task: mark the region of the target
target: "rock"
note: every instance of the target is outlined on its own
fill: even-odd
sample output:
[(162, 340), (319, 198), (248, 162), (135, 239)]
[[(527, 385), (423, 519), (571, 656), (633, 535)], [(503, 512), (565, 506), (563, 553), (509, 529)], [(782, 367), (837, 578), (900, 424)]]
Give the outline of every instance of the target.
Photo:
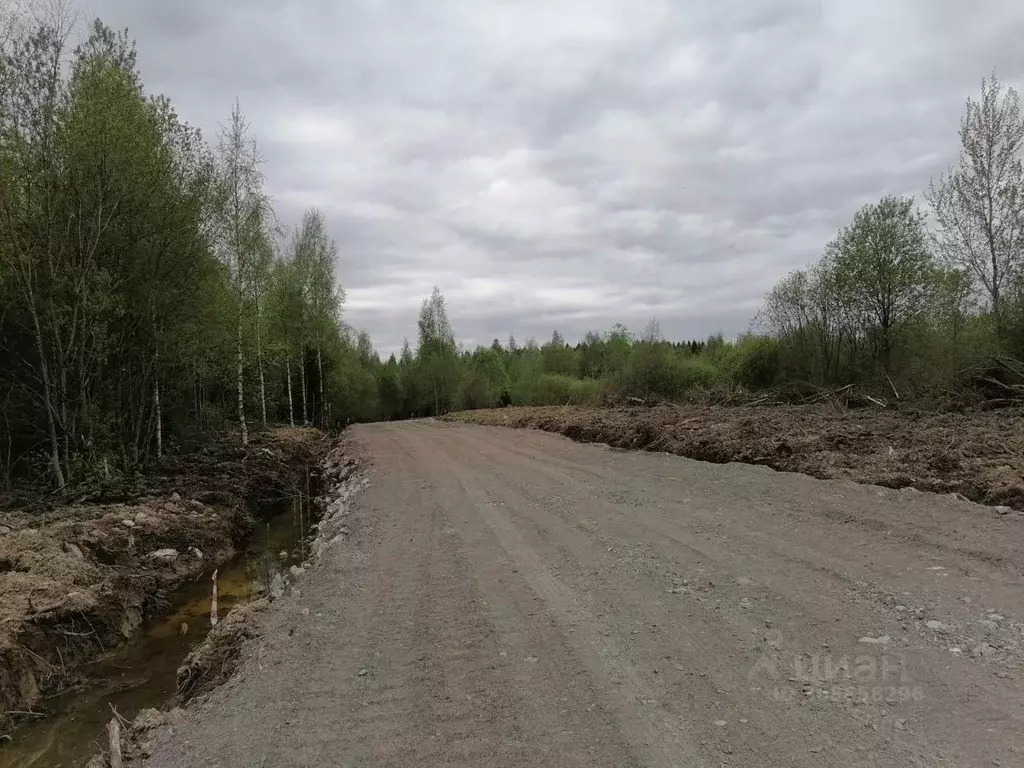
[(723, 720), (718, 720), (713, 722), (716, 727), (724, 727), (727, 725), (727, 721)]
[(134, 528), (136, 524), (134, 520), (128, 519), (124, 519), (121, 521), (121, 525), (129, 529)]
[(181, 622), (179, 629), (179, 635), (187, 635), (189, 631), (189, 624), (186, 622)]
[(999, 614), (995, 613), (990, 613), (987, 618), (991, 621), (996, 622), (1000, 622), (1005, 620), (1005, 617)]
[(307, 606), (307, 608), (303, 608), (301, 612), (303, 617), (308, 617), (310, 614), (310, 610)]
[(740, 600), (739, 605), (741, 609), (749, 610), (753, 606), (749, 598), (744, 598)]
[(908, 610), (908, 607), (904, 605), (900, 604), (899, 604), (895, 606), (895, 610), (898, 612), (904, 612)]
[(735, 579), (735, 584), (742, 586), (748, 586), (753, 584), (753, 580), (747, 577), (739, 577)]
[(972, 648), (971, 655), (975, 658), (988, 657), (994, 655), (997, 649), (993, 646), (987, 643), (982, 643)]
[(286, 560), (289, 556), (287, 551), (285, 550), (281, 550), (278, 554), (279, 559), (282, 560)]
[(297, 578), (303, 576), (305, 573), (305, 569), (296, 565), (292, 565), (289, 571), (292, 576)]
[(858, 642), (866, 644), (888, 644), (891, 640), (890, 636), (886, 635), (878, 637), (871, 637), (869, 636), (861, 637)]
[(183, 726), (187, 718), (186, 710), (176, 707), (167, 712), (167, 720), (170, 725), (178, 727)]
[(144, 525), (153, 523), (154, 519), (149, 515), (141, 511), (135, 515), (134, 519), (135, 525)]
[(170, 548), (153, 551), (148, 554), (147, 558), (157, 561), (164, 564), (170, 564), (176, 561), (178, 557), (178, 552), (174, 549), (168, 549)]
[(926, 627), (931, 630), (942, 633), (948, 632), (949, 630), (948, 626), (941, 622), (937, 620), (930, 620), (926, 622)]
[(188, 502), (190, 506), (195, 509), (200, 509), (204, 506), (202, 502), (197, 499), (192, 499)]
[(995, 631), (999, 626), (997, 622), (985, 619), (983, 620), (979, 620), (978, 624), (988, 631)]
[(181, 497), (179, 493), (175, 492), (171, 494), (170, 499), (173, 502), (179, 502), (181, 501)]
[(137, 733), (148, 731), (163, 726), (166, 722), (166, 715), (155, 709), (151, 708), (141, 711), (132, 722), (132, 730)]
[(0, 525), (0, 535), (6, 535), (11, 533), (12, 529), (8, 526), (4, 525)]
[(1000, 515), (1008, 515), (1014, 511), (1012, 507), (1004, 506), (1000, 505), (995, 507), (995, 511)]
[(358, 672), (357, 674), (359, 677), (363, 677), (367, 675), (369, 671), (365, 668), (361, 668)]
[(137, 627), (142, 623), (142, 613), (137, 607), (128, 607), (125, 611), (121, 618), (120, 626), (119, 628), (122, 635), (125, 639), (129, 639), (132, 635)]
[(198, 559), (201, 560), (203, 559), (203, 552), (196, 547), (193, 547), (188, 551), (192, 554)]
[(81, 560), (84, 559), (84, 555), (81, 550), (76, 544), (69, 542), (65, 542), (63, 546), (65, 551), (69, 554), (76, 558)]
[(279, 573), (275, 573), (271, 582), (269, 590), (269, 593), (272, 599), (279, 599), (284, 594), (285, 586), (285, 582), (283, 576)]

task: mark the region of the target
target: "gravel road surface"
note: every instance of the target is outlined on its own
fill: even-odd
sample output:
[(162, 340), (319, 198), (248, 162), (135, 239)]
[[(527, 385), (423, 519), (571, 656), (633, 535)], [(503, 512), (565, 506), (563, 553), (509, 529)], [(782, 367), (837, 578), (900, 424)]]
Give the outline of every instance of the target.
[(409, 766), (652, 766), (1023, 766), (1024, 754), (1024, 520), (957, 499), (811, 478), (743, 465), (709, 465), (663, 454), (624, 452), (537, 432), (421, 421), (356, 427), (351, 434), (370, 466), (370, 481), (349, 515), (350, 537), (327, 552), (300, 583), (301, 595), (285, 597), (264, 617), (264, 636), (237, 676), (196, 708), (186, 725), (158, 748), (149, 766)]

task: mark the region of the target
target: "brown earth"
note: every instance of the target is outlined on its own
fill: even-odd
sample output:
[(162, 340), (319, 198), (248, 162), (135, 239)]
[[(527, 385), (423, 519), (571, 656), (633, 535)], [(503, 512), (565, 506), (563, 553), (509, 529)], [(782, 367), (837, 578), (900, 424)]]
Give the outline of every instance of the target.
[(944, 413), (913, 410), (853, 409), (827, 404), (796, 406), (745, 407), (735, 406), (679, 406), (608, 408), (543, 407), (484, 410), (452, 414), (446, 419), (465, 423), (537, 429), (559, 433), (581, 442), (598, 442), (621, 448), (660, 451), (712, 463), (741, 462), (806, 474), (819, 479), (846, 479), (893, 488), (909, 487), (937, 493), (959, 493), (972, 501), (1024, 511), (1024, 413), (1021, 409)]
[(341, 504), (345, 530), (299, 582), (300, 588), (264, 612), (237, 676), (193, 705), (184, 720), (149, 733), (147, 768), (389, 766), (545, 766), (758, 767), (1016, 766), (1024, 764), (1024, 519), (956, 498), (804, 476), (741, 464), (714, 465), (669, 455), (582, 445), (552, 434), (428, 421), (354, 427), (349, 434), (371, 468), (367, 489)]
[[(76, 667), (129, 639), (145, 617), (165, 609), (164, 596), (185, 580), (195, 578), (230, 557), (253, 523), (250, 511), (260, 500), (276, 497), (299, 485), (326, 445), (317, 431), (285, 429), (255, 436), (247, 449), (222, 439), (186, 457), (169, 457), (160, 467), (161, 472), (136, 479), (148, 493), (129, 502), (57, 504), (52, 497), (30, 501), (22, 508), (0, 512), (0, 731), (35, 708), (41, 698), (81, 681)], [(123, 490), (85, 489), (84, 496), (131, 496)], [(78, 488), (72, 496), (81, 499), (83, 489)]]

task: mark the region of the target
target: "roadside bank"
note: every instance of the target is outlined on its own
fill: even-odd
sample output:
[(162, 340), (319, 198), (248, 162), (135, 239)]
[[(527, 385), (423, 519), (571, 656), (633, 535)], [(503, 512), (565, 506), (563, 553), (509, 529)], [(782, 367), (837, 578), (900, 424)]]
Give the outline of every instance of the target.
[(146, 483), (163, 493), (117, 503), (54, 505), (43, 511), (9, 510), (0, 514), (0, 699), (0, 765), (31, 765), (46, 754), (44, 765), (56, 764), (47, 741), (36, 736), (62, 717), (69, 718), (54, 730), (67, 734), (72, 717), (89, 729), (80, 712), (97, 709), (87, 703), (120, 700), (128, 707), (164, 702), (174, 691), (176, 667), (190, 646), (201, 640), (208, 628), (212, 572), (220, 568), (218, 581), (221, 616), (234, 603), (266, 588), (271, 565), (287, 564), (307, 554), (298, 546), (281, 546), (281, 540), (301, 541), (312, 522), (309, 503), (300, 501), (315, 492), (309, 472), (330, 445), (316, 430), (280, 429), (257, 435), (245, 449), (224, 440), (207, 445), (195, 455), (168, 460)]

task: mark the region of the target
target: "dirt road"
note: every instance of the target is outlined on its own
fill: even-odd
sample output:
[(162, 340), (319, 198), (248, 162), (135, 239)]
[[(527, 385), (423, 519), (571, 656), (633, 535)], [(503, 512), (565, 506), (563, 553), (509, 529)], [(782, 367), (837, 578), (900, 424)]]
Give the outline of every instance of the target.
[(264, 641), (232, 682), (213, 693), (176, 737), (157, 750), (150, 766), (871, 766), (1024, 766), (1024, 520), (949, 497), (813, 479), (752, 466), (703, 464), (664, 454), (624, 452), (543, 433), (429, 422), (357, 427), (353, 434), (372, 465), (371, 480), (350, 518), (351, 537), (328, 552), (301, 584), (301, 595), (283, 600), (267, 615)]

